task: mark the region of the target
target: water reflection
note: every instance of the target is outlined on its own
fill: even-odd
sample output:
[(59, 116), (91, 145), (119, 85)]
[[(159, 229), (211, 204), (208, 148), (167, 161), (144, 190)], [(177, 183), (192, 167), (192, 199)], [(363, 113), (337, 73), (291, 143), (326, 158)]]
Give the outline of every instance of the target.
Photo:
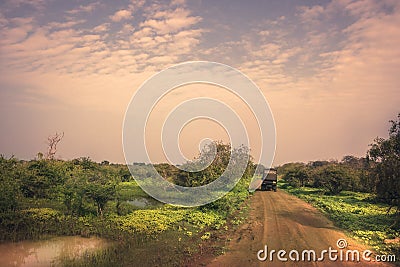
[(145, 198), (135, 198), (131, 200), (128, 200), (127, 203), (128, 203), (135, 207), (140, 208), (146, 208), (157, 207), (162, 205), (163, 204), (158, 201), (153, 199)]
[(67, 256), (72, 257), (80, 257), (85, 251), (88, 252), (102, 248), (107, 244), (105, 240), (96, 237), (86, 238), (78, 236), (67, 236), (65, 237), (59, 237), (38, 241), (24, 241), (13, 243), (8, 243), (0, 244), (0, 266), (8, 267), (9, 266), (30, 266), (34, 267), (49, 266), (54, 266), (58, 258)]
[(144, 198), (139, 198), (141, 199), (137, 198), (139, 199), (130, 200), (126, 202), (136, 207), (143, 208), (149, 206), (150, 204), (148, 200)]

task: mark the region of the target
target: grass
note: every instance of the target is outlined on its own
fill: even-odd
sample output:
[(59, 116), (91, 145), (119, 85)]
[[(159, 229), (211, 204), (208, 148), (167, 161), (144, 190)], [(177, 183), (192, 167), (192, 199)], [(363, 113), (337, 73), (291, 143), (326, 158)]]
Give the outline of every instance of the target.
[(326, 195), (324, 191), (320, 189), (304, 187), (300, 188), (294, 188), (282, 182), (280, 188), (308, 202), (328, 216), (336, 225), (346, 231), (352, 237), (372, 247), (377, 253), (386, 254), (395, 254), (397, 259), (400, 259), (400, 246), (398, 243), (386, 244), (384, 239), (393, 239), (400, 236), (400, 229), (396, 229), (391, 227), (395, 219), (395, 213), (394, 209), (388, 212), (389, 206), (381, 203), (377, 203), (373, 194), (367, 193), (344, 191), (337, 195)]
[(131, 181), (129, 182), (123, 182), (119, 183), (117, 190), (121, 200), (131, 200), (137, 198), (144, 197), (142, 198), (147, 198), (150, 196), (144, 192), (135, 181)]
[[(206, 245), (215, 239), (219, 231), (231, 228), (227, 219), (235, 213), (235, 225), (242, 221), (235, 212), (249, 196), (248, 185), (250, 174), (249, 170), (229, 193), (216, 201), (200, 207), (187, 208), (170, 206), (153, 199), (142, 190), (135, 181), (121, 182), (129, 180), (131, 175), (139, 177), (152, 177), (156, 171), (149, 165), (137, 164), (129, 167), (130, 173), (125, 165), (105, 164), (98, 164), (87, 158), (81, 158), (70, 161), (54, 160), (42, 160), (22, 161), (0, 157), (1, 172), (0, 183), (5, 189), (0, 212), (0, 242), (27, 240), (36, 240), (51, 236), (70, 236), (79, 235), (83, 237), (98, 236), (111, 242), (110, 247), (94, 252), (89, 251), (83, 257), (73, 258), (63, 258), (61, 262), (68, 266), (131, 266), (135, 265), (152, 266), (165, 266), (185, 265), (188, 256), (208, 251)], [(168, 198), (175, 194), (174, 190), (167, 188), (163, 192)], [(185, 197), (193, 199), (193, 195), (186, 192)], [(208, 175), (214, 176), (220, 169), (216, 170)], [(167, 171), (177, 174), (165, 165)], [(150, 179), (146, 179), (144, 183), (150, 183)], [(219, 162), (217, 167), (224, 167)], [(212, 180), (212, 176), (206, 178)]]
[[(151, 237), (139, 243), (132, 231), (132, 239), (125, 237), (104, 249), (88, 253), (76, 258), (66, 257), (60, 258), (58, 264), (65, 266), (74, 266), (76, 267), (87, 266), (179, 266), (202, 265), (204, 259), (209, 259), (225, 252), (225, 247), (229, 241), (228, 236), (232, 235), (235, 230), (238, 226), (248, 215), (249, 209), (248, 202), (245, 201), (240, 207), (236, 207), (230, 216), (224, 217), (212, 210), (206, 210), (200, 211), (195, 208), (179, 208), (167, 206), (161, 209), (148, 211), (156, 216), (150, 216), (145, 210), (137, 211), (128, 216), (137, 217), (139, 213), (145, 213), (146, 216), (140, 216), (141, 224), (136, 220), (129, 218), (125, 221), (130, 227), (131, 223), (135, 231), (139, 231), (134, 224), (143, 225), (147, 225), (152, 232), (145, 235)], [(164, 231), (157, 231), (156, 228), (166, 226), (170, 227)], [(157, 223), (157, 227), (151, 226), (150, 222)], [(163, 216), (168, 215), (168, 219)]]
[[(66, 235), (98, 236), (110, 240), (111, 245), (106, 248), (86, 253), (80, 257), (73, 257), (65, 256), (59, 259), (59, 264), (65, 266), (155, 266), (180, 266), (190, 264), (194, 258), (201, 259), (206, 254), (220, 254), (224, 245), (225, 238), (221, 234), (232, 229), (242, 222), (243, 218), (242, 204), (249, 196), (246, 182), (240, 181), (234, 190), (219, 200), (202, 207), (192, 208), (176, 207), (157, 202), (142, 191), (136, 182), (128, 182), (120, 183), (117, 188), (117, 193), (120, 203), (120, 215), (117, 214), (117, 200), (112, 200), (107, 203), (103, 217), (98, 217), (92, 213), (82, 216), (64, 214), (62, 204), (56, 201), (44, 200), (28, 200), (24, 202), (24, 209), (15, 213), (5, 214), (0, 215), (1, 226), (0, 231), (0, 236), (2, 240), (40, 239), (44, 236), (51, 235), (59, 236)], [(126, 201), (135, 199), (143, 199), (150, 204), (143, 207), (134, 207)]]

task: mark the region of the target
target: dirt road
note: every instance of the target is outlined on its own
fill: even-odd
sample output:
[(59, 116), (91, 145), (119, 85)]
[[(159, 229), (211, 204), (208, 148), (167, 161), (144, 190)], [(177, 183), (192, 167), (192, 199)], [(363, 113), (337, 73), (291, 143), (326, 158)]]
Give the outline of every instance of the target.
[[(376, 262), (367, 262), (362, 260), (362, 252), (368, 248), (348, 237), (334, 226), (335, 225), (317, 210), (307, 203), (293, 196), (278, 190), (278, 192), (266, 191), (259, 191), (252, 197), (249, 220), (240, 227), (230, 242), (226, 253), (213, 260), (208, 266), (212, 267), (217, 266), (361, 266), (393, 266)], [(360, 258), (361, 262), (331, 261), (330, 262), (328, 252), (324, 254), (324, 261), (301, 262), (303, 250), (314, 250), (316, 253), (316, 259), (321, 258), (321, 250), (329, 250), (329, 246), (333, 250), (339, 250), (336, 254), (332, 251), (332, 257), (343, 252), (343, 259), (346, 259), (346, 250), (358, 250), (360, 253)], [(278, 260), (276, 251), (273, 255), (273, 261), (270, 260), (270, 250), (285, 250), (286, 254), (280, 256), (289, 260), (285, 262)], [(268, 254), (268, 258), (264, 261), (260, 261), (257, 257), (257, 253), (265, 248), (267, 244)], [(289, 254), (291, 250), (295, 250), (299, 252), (299, 257), (300, 261), (294, 261), (289, 258)], [(337, 245), (338, 239), (346, 239), (348, 246), (343, 249), (339, 249)], [(294, 259), (297, 257), (295, 251), (291, 255)], [(265, 257), (265, 253), (260, 253), (260, 258)], [(308, 251), (303, 255), (308, 259)], [(373, 255), (369, 256), (373, 259)]]

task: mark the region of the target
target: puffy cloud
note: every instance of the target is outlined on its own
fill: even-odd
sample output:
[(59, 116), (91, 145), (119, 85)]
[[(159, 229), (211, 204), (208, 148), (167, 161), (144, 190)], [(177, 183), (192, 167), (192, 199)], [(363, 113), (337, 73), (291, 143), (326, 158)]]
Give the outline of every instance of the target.
[(81, 5), (78, 7), (77, 8), (66, 11), (66, 13), (74, 15), (77, 14), (82, 13), (86, 13), (93, 12), (97, 7), (101, 6), (101, 3), (99, 2), (95, 2), (85, 5)]
[(53, 28), (70, 28), (79, 24), (85, 23), (87, 21), (83, 19), (78, 19), (80, 20), (71, 20), (64, 22), (52, 22), (47, 25), (48, 27)]
[(4, 0), (6, 1), (2, 1), (2, 9), (3, 7), (5, 11), (12, 10), (23, 7), (24, 8), (29, 7), (36, 11), (43, 11), (46, 5), (47, 4), (45, 0), (33, 0), (35, 1), (27, 0)]
[(115, 22), (119, 22), (119, 21), (128, 19), (132, 18), (132, 16), (131, 11), (122, 9), (116, 12), (111, 16), (110, 17), (111, 20)]
[(301, 18), (304, 22), (311, 22), (319, 19), (320, 15), (324, 12), (324, 8), (320, 5), (316, 5), (314, 6), (309, 7), (307, 6), (303, 6), (299, 7), (300, 14), (299, 14)]
[(133, 0), (129, 1), (132, 2), (128, 5), (128, 9), (132, 11), (133, 12), (134, 12), (138, 9), (144, 6), (144, 5), (146, 1), (144, 0)]
[(172, 33), (176, 32), (182, 29), (189, 28), (194, 25), (201, 21), (201, 18), (197, 16), (191, 16), (189, 11), (185, 9), (181, 8), (174, 9), (176, 10), (160, 11), (156, 12), (152, 17), (139, 25), (142, 27), (150, 27), (156, 30), (156, 32), (161, 34)]
[(186, 4), (186, 0), (172, 0), (171, 3), (171, 5), (182, 6)]
[(108, 30), (110, 26), (110, 23), (102, 23), (102, 24), (95, 26), (93, 29), (94, 32), (104, 32)]

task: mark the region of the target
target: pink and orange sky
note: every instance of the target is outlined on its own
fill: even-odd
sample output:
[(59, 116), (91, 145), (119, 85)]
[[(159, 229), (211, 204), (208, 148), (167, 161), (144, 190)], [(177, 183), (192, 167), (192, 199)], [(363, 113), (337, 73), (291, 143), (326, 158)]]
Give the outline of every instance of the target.
[[(4, 0), (0, 4), (0, 154), (26, 159), (34, 158), (39, 151), (46, 152), (46, 136), (62, 131), (66, 134), (59, 146), (58, 157), (66, 159), (87, 156), (97, 161), (124, 162), (122, 147), (122, 125), (125, 111), (130, 99), (141, 83), (160, 70), (181, 62), (197, 60), (215, 61), (235, 67), (250, 77), (259, 86), (269, 103), (275, 118), (277, 137), (275, 164), (322, 159), (340, 159), (345, 155), (364, 156), (368, 146), (376, 136), (386, 137), (390, 119), (395, 119), (400, 109), (400, 0), (267, 1), (184, 1), (180, 0), (164, 1), (112, 1)], [(223, 140), (227, 135), (218, 126), (206, 121), (197, 121), (182, 132), (181, 148), (189, 157), (197, 154), (198, 148), (195, 141), (207, 137)], [(210, 88), (189, 86), (166, 97), (157, 109), (162, 113), (173, 107), (178, 99), (183, 101), (195, 96), (210, 95), (235, 103), (226, 92)], [(239, 114), (252, 123), (247, 110), (236, 103)], [(159, 148), (156, 143), (150, 147), (158, 161), (163, 161), (157, 155)], [(138, 161), (145, 160), (144, 155), (138, 155)]]

